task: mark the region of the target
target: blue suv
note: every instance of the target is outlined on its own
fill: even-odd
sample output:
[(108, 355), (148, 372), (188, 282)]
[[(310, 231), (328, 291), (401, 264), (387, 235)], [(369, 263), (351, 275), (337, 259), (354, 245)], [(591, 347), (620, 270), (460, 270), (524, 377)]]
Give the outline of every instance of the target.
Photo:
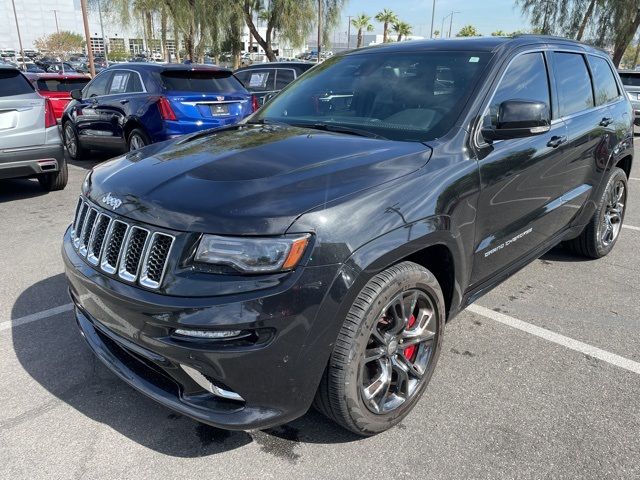
[(230, 70), (211, 66), (174, 64), (141, 64), (131, 63), (112, 66), (98, 74), (85, 88), (71, 92), (72, 100), (63, 114), (62, 123), (65, 144), (71, 159), (80, 159), (90, 150), (132, 151), (149, 144), (205, 129), (235, 124), (258, 108), (258, 100), (248, 92)]

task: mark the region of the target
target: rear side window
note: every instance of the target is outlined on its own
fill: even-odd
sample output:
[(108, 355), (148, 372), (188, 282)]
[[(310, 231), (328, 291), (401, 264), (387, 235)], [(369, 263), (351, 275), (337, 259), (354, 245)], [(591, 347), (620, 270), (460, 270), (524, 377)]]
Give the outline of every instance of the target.
[(253, 70), (247, 70), (236, 73), (237, 78), (244, 84), (247, 89), (253, 92), (271, 91), (275, 89), (275, 69), (255, 69)]
[(483, 127), (497, 127), (499, 106), (503, 102), (509, 100), (522, 100), (542, 102), (550, 106), (550, 97), (548, 77), (544, 58), (541, 52), (527, 53), (519, 56), (510, 64), (497, 88), (493, 98), (483, 119)]
[(0, 69), (0, 97), (7, 97), (17, 95), (28, 94), (34, 92), (33, 88), (29, 82), (18, 70), (8, 69)]
[(245, 90), (241, 83), (235, 78), (231, 72), (201, 71), (169, 71), (162, 72), (161, 78), (164, 88), (169, 91), (197, 92), (210, 93), (231, 93)]
[(558, 110), (561, 117), (573, 114), (594, 106), (594, 101), (590, 78), (584, 58), (581, 54), (554, 52), (553, 71), (558, 93)]
[(82, 89), (89, 81), (89, 79), (74, 78), (64, 79), (42, 78), (37, 80), (37, 89), (41, 91), (60, 92), (69, 92), (75, 89)]
[(605, 104), (618, 98), (619, 94), (616, 81), (608, 62), (603, 58), (589, 55), (589, 61), (592, 73), (595, 95), (596, 106)]
[(640, 72), (636, 73), (638, 74), (632, 73), (621, 73), (619, 74), (623, 85), (633, 87), (640, 87)]
[(111, 72), (105, 72), (98, 75), (86, 88), (86, 92), (83, 92), (83, 97), (88, 98), (105, 95), (108, 83), (111, 77)]
[(276, 90), (280, 90), (293, 81), (295, 76), (293, 70), (289, 69), (278, 69), (276, 78), (275, 87)]
[(108, 93), (109, 95), (113, 95), (126, 93), (127, 89), (127, 85), (129, 81), (131, 74), (130, 72), (116, 71), (113, 76)]

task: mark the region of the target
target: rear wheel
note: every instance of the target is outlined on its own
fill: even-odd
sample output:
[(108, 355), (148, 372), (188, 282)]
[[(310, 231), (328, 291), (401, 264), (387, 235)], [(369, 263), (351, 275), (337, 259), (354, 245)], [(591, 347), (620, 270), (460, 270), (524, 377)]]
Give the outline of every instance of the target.
[(403, 262), (376, 275), (362, 290), (350, 308), (335, 345), (314, 402), (317, 409), (342, 426), (360, 435), (373, 435), (386, 430), (398, 423), (409, 413), (421, 396), (432, 375), (440, 352), (445, 316), (445, 308), (441, 289), (435, 277), (426, 269), (414, 263)]
[(578, 254), (591, 258), (600, 258), (608, 254), (613, 248), (619, 236), (622, 226), (626, 209), (627, 187), (627, 178), (625, 172), (619, 168), (613, 168), (607, 178), (606, 185), (595, 212), (592, 218), (579, 237), (565, 243), (569, 249)]
[(56, 172), (51, 172), (38, 175), (38, 180), (42, 189), (47, 192), (52, 191), (62, 190), (66, 187), (68, 180), (68, 169), (66, 161), (63, 158), (59, 165), (59, 170)]
[(83, 159), (86, 155), (86, 151), (81, 145), (77, 134), (71, 122), (68, 121), (64, 123), (63, 130), (63, 137), (65, 146), (70, 158), (73, 160), (79, 160)]
[(128, 137), (128, 145), (129, 151), (134, 151), (142, 148), (147, 145), (151, 144), (151, 141), (147, 134), (141, 129), (133, 129), (130, 133)]

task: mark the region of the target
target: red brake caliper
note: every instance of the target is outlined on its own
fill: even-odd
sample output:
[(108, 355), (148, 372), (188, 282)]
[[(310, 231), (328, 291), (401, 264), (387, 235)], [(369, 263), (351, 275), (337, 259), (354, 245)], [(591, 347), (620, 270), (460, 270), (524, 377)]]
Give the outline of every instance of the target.
[[(408, 360), (413, 361), (417, 348), (417, 345), (413, 345), (404, 349), (403, 354), (404, 352), (404, 355)], [(412, 314), (409, 319), (407, 327), (412, 328), (416, 321), (416, 317)]]

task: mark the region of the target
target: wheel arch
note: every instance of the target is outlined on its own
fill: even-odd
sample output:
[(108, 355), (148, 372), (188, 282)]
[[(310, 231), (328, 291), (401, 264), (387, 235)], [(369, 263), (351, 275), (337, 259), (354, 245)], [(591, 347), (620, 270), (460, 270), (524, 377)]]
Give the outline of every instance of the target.
[(123, 131), (125, 144), (129, 144), (128, 143), (129, 136), (134, 129), (139, 129), (143, 131), (147, 136), (147, 137), (151, 139), (151, 136), (145, 127), (141, 120), (136, 117), (132, 118), (128, 119), (124, 126)]
[(616, 162), (615, 166), (622, 169), (625, 173), (628, 179), (630, 178), (633, 159), (632, 155), (628, 155), (621, 158)]

